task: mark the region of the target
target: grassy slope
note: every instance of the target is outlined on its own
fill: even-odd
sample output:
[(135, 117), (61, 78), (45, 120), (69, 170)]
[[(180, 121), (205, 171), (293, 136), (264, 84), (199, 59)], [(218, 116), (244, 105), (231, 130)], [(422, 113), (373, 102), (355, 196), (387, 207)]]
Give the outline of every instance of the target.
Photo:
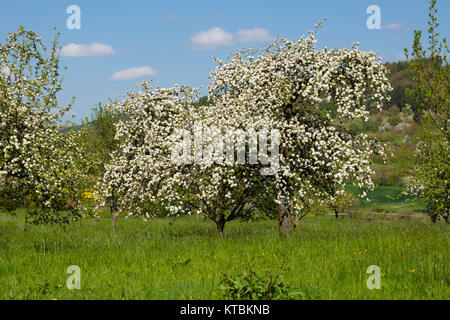
[[(285, 281), (296, 289), (303, 291), (308, 299), (448, 299), (450, 295), (449, 246), (449, 235), (443, 224), (433, 225), (419, 221), (398, 221), (390, 223), (377, 223), (347, 219), (337, 222), (329, 218), (307, 218), (289, 239), (280, 239), (277, 234), (276, 222), (270, 221), (245, 223), (235, 222), (226, 226), (226, 239), (218, 239), (213, 225), (209, 222), (196, 221), (195, 218), (158, 219), (146, 224), (140, 220), (119, 220), (118, 228), (114, 233), (110, 228), (110, 221), (106, 217), (99, 222), (87, 221), (63, 229), (50, 226), (31, 227), (27, 232), (23, 232), (23, 218), (0, 213), (0, 299), (211, 299), (220, 298), (219, 285), (222, 270), (230, 275), (240, 272), (244, 263), (251, 262), (257, 271), (276, 270), (285, 259), (289, 268), (284, 277)], [(383, 274), (381, 290), (368, 290), (365, 285), (367, 277), (366, 270), (369, 265), (379, 265)], [(74, 264), (81, 267), (82, 290), (68, 290), (65, 285), (67, 277), (66, 268)]]
[[(410, 213), (414, 211), (422, 210), (423, 212), (424, 206), (420, 203), (419, 203), (415, 197), (404, 194), (405, 189), (397, 186), (378, 186), (372, 191), (367, 191), (367, 197), (370, 201), (359, 200), (359, 210), (363, 211), (379, 209), (384, 209), (390, 212), (396, 212), (401, 211)], [(361, 192), (356, 186), (348, 186), (345, 188), (356, 196)]]

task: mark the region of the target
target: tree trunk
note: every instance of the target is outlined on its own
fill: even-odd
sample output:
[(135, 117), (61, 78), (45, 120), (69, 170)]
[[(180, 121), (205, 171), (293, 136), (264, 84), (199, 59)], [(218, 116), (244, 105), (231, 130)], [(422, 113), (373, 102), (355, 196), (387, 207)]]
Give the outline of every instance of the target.
[(280, 203), (278, 207), (278, 214), (279, 228), (279, 232), (281, 236), (287, 236), (291, 233), (291, 229), (292, 219), (289, 209), (284, 204)]
[(112, 212), (111, 214), (112, 216), (112, 228), (114, 229), (116, 228), (116, 224), (119, 214), (117, 213)]
[(24, 231), (25, 233), (28, 229), (27, 227), (28, 225), (28, 210), (27, 210), (25, 215), (24, 226)]
[(337, 208), (334, 208), (335, 216), (336, 220), (338, 220), (339, 216), (339, 214)]
[(112, 195), (110, 203), (110, 210), (112, 218), (112, 229), (114, 230), (116, 227), (117, 220), (119, 215), (120, 214), (116, 213), (117, 209), (117, 205), (115, 193), (115, 192), (114, 188), (112, 191)]
[(437, 214), (431, 214), (430, 216), (432, 223), (436, 223), (438, 216)]
[(218, 221), (216, 221), (217, 229), (219, 238), (223, 238), (224, 232), (223, 234), (225, 224), (226, 222), (224, 216), (220, 217)]
[(294, 229), (299, 227), (300, 217), (299, 219), (299, 215), (297, 212), (293, 217), (293, 225)]

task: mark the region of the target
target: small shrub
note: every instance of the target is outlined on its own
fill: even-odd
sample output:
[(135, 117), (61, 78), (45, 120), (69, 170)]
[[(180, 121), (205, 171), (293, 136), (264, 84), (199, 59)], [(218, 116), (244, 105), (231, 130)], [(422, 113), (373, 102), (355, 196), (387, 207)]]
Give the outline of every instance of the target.
[(354, 121), (350, 122), (349, 127), (350, 132), (355, 135), (360, 133), (364, 131), (364, 124), (362, 120), (352, 120)]
[(389, 123), (393, 126), (397, 126), (401, 121), (401, 119), (399, 115), (397, 114), (393, 116), (394, 117), (389, 118)]
[(379, 124), (378, 120), (371, 117), (371, 118), (368, 119), (368, 121), (364, 121), (362, 124), (363, 128), (363, 131), (372, 132), (377, 132), (378, 130)]
[(220, 288), (225, 299), (238, 300), (289, 300), (300, 299), (304, 297), (303, 292), (292, 292), (290, 287), (283, 282), (282, 275), (284, 269), (282, 265), (275, 276), (269, 271), (264, 275), (260, 275), (253, 271), (252, 265), (246, 265), (240, 274), (232, 277), (224, 273)]

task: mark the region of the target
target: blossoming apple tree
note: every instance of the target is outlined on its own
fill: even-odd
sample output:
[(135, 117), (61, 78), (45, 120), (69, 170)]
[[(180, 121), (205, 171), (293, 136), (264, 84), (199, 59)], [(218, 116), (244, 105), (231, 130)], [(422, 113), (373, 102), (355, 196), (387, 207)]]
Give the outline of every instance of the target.
[[(344, 128), (343, 119), (367, 118), (369, 104), (376, 104), (379, 108), (386, 99), (390, 88), (385, 69), (377, 59), (375, 53), (360, 51), (355, 44), (351, 49), (333, 50), (316, 48), (315, 32), (310, 32), (309, 36), (293, 42), (282, 38), (263, 50), (244, 50), (234, 53), (225, 61), (216, 60), (219, 66), (211, 75), (212, 81), (209, 88), (209, 106), (195, 106), (196, 91), (186, 86), (152, 90), (145, 83), (141, 92), (134, 94), (118, 105), (126, 118), (118, 124), (116, 138), (122, 141), (107, 169), (99, 188), (105, 191), (102, 198), (114, 204), (112, 210), (144, 213), (147, 204), (159, 204), (172, 214), (199, 212), (210, 217), (217, 225), (220, 236), (226, 222), (237, 217), (255, 214), (263, 203), (266, 208), (271, 207), (269, 197), (277, 207), (281, 234), (289, 234), (292, 216), (301, 216), (314, 201), (329, 201), (342, 193), (345, 184), (351, 181), (362, 188), (371, 188), (373, 184), (371, 179), (370, 156), (380, 149), (364, 135), (354, 136)], [(263, 164), (250, 161), (243, 163), (221, 161), (224, 140), (215, 141), (216, 137), (223, 137), (225, 132), (237, 132), (243, 133), (277, 131), (282, 140), (271, 153), (276, 154), (279, 165), (271, 174), (262, 174)], [(173, 149), (182, 135), (195, 136), (199, 120), (208, 128), (201, 143), (185, 144), (186, 148), (195, 151), (178, 164), (173, 157), (181, 152)], [(199, 145), (219, 156), (213, 161), (194, 161)], [(273, 145), (274, 138), (270, 137), (265, 143)], [(325, 107), (331, 103), (334, 113)], [(260, 153), (257, 158), (265, 158)]]
[[(196, 105), (197, 91), (187, 86), (178, 86), (167, 89), (158, 87), (154, 89), (144, 82), (139, 93), (128, 93), (127, 99), (108, 107), (124, 115), (116, 127), (116, 139), (119, 143), (117, 150), (113, 152), (105, 173), (97, 188), (102, 192), (100, 206), (109, 205), (111, 209), (114, 228), (118, 214), (124, 212), (134, 215), (142, 215), (147, 219), (159, 212), (165, 215), (191, 214), (195, 213), (202, 214), (212, 219), (217, 225), (219, 235), (222, 236), (225, 222), (249, 216), (256, 209), (251, 204), (264, 192), (258, 179), (264, 179), (255, 167), (247, 167), (214, 162), (204, 151), (190, 153), (191, 149), (205, 149), (210, 145), (214, 145), (214, 131), (209, 128), (213, 123), (204, 117), (203, 107)], [(202, 134), (201, 143), (189, 139)], [(202, 120), (204, 124), (199, 134), (199, 125)], [(183, 133), (190, 138), (183, 140)]]
[(56, 36), (49, 51), (37, 34), (20, 27), (17, 32), (9, 34), (4, 44), (0, 46), (0, 189), (2, 195), (1, 207), (12, 210), (25, 201), (28, 208), (27, 221), (36, 223), (45, 222), (58, 223), (80, 218), (84, 215), (83, 209), (78, 203), (78, 182), (83, 180), (78, 158), (79, 150), (74, 138), (77, 132), (69, 132), (61, 119), (71, 106), (62, 107), (58, 105), (56, 94), (61, 90), (61, 79), (58, 72), (59, 64), (57, 41)]
[[(279, 170), (272, 176), (277, 190), (275, 197), (277, 202), (280, 234), (290, 233), (292, 215), (301, 215), (313, 199), (328, 201), (343, 191), (345, 184), (351, 181), (362, 188), (374, 187), (371, 179), (370, 154), (383, 151), (365, 135), (353, 136), (343, 126), (343, 119), (367, 118), (369, 104), (374, 104), (379, 107), (387, 100), (390, 88), (385, 69), (373, 52), (361, 52), (356, 44), (350, 49), (316, 49), (316, 31), (311, 31), (308, 36), (296, 41), (280, 39), (265, 49), (242, 50), (231, 54), (225, 62), (217, 59), (218, 67), (211, 75), (209, 100), (212, 106), (208, 111), (209, 116), (225, 126), (231, 123), (242, 128), (270, 128), (279, 130), (281, 137)], [(334, 107), (332, 112), (324, 106), (331, 103)]]
[(149, 84), (144, 82), (139, 93), (128, 92), (128, 96), (125, 100), (112, 103), (107, 108), (124, 116), (116, 125), (116, 138), (119, 147), (111, 154), (111, 160), (105, 167), (105, 173), (98, 185), (101, 205), (109, 205), (112, 215), (114, 228), (119, 214), (126, 211), (136, 214), (142, 214), (149, 218), (150, 214), (146, 209), (148, 204), (167, 205), (167, 210), (176, 214), (182, 209), (176, 205), (182, 195), (177, 192), (171, 181), (178, 181), (188, 183), (181, 179), (181, 173), (176, 174), (176, 166), (171, 160), (169, 134), (177, 127), (185, 127), (191, 115), (192, 100), (195, 93), (190, 87), (160, 88), (152, 89)]

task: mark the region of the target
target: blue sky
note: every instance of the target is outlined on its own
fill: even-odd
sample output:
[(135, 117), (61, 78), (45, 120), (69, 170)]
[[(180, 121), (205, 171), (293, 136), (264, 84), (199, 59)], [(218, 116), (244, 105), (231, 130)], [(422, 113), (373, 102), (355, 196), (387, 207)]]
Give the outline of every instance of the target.
[[(216, 67), (211, 56), (225, 58), (230, 50), (243, 47), (260, 46), (269, 43), (270, 39), (279, 35), (293, 40), (299, 38), (322, 17), (327, 17), (327, 21), (318, 36), (320, 47), (337, 48), (348, 47), (358, 40), (361, 49), (375, 51), (386, 60), (391, 61), (401, 59), (403, 48), (411, 44), (414, 29), (426, 29), (428, 3), (424, 0), (317, 0), (313, 1), (291, 0), (265, 1), (244, 0), (212, 1), (158, 1), (48, 0), (33, 1), (15, 0), (3, 0), (0, 6), (0, 42), (3, 43), (8, 33), (16, 30), (20, 24), (38, 33), (48, 42), (53, 38), (53, 26), (61, 33), (59, 41), (61, 46), (67, 46), (63, 51), (62, 66), (67, 66), (60, 102), (66, 105), (74, 95), (76, 100), (73, 110), (77, 120), (90, 114), (91, 108), (97, 103), (120, 97), (142, 80), (154, 79), (155, 84), (166, 87), (182, 83), (204, 88), (202, 92), (206, 93), (209, 73)], [(371, 5), (378, 5), (381, 10), (381, 30), (369, 30), (366, 25), (368, 15), (365, 10)], [(441, 35), (448, 37), (450, 22), (443, 18), (450, 16), (450, 1), (438, 0)], [(68, 30), (66, 20), (71, 15), (65, 12), (70, 5), (77, 5), (81, 10), (81, 30)]]

